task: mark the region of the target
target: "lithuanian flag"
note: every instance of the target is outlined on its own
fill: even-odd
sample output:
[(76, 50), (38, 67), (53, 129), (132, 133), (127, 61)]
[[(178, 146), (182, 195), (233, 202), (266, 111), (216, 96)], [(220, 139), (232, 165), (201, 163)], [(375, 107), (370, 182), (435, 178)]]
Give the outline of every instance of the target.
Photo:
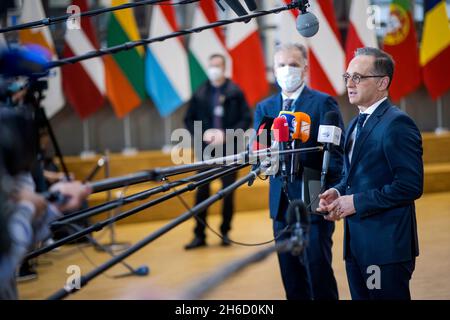
[[(140, 105), (145, 96), (145, 91), (144, 72), (145, 68), (144, 61), (144, 47), (136, 47), (130, 50), (122, 51), (111, 56), (104, 57), (105, 67), (106, 93), (118, 117), (122, 117), (132, 110)], [(131, 41), (137, 41), (140, 37), (135, 19), (131, 8), (113, 12), (108, 23), (107, 42), (108, 47), (119, 45)], [(116, 6), (130, 2), (127, 0), (112, 0), (112, 6)]]
[(450, 28), (448, 20), (448, 16), (446, 10), (446, 1), (442, 0), (424, 0), (425, 11), (423, 33), (420, 54), (420, 63), (423, 68), (423, 78), (430, 95), (433, 99), (437, 99), (450, 89)]

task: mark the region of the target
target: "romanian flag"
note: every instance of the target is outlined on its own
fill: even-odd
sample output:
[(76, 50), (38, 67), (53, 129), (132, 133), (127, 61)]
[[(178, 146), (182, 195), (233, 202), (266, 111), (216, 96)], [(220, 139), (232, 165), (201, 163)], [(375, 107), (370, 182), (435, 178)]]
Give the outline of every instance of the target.
[(448, 20), (448, 16), (446, 10), (446, 1), (434, 0), (425, 0), (424, 4), (425, 8), (424, 23), (423, 31), (420, 54), (420, 63), (423, 68), (423, 77), (424, 83), (428, 90), (430, 95), (433, 99), (437, 99), (450, 89), (450, 28)]
[(411, 11), (410, 0), (393, 0), (390, 6), (390, 17), (388, 25), (388, 31), (384, 39), (384, 51), (392, 55), (396, 62), (395, 69), (394, 78), (390, 88), (390, 94), (393, 101), (397, 101), (416, 90), (421, 85), (421, 70), (419, 60), (418, 42)]
[[(145, 85), (144, 72), (145, 68), (144, 59), (145, 48), (141, 46), (128, 50), (117, 53), (111, 56), (105, 56), (104, 61), (105, 67), (106, 92), (117, 116), (122, 117), (140, 105), (145, 96)], [(119, 45), (131, 41), (135, 41), (140, 39), (136, 21), (133, 14), (132, 9), (126, 9), (113, 12), (110, 17), (108, 25), (107, 40), (108, 47)], [(117, 6), (130, 2), (126, 0), (112, 0), (112, 6)]]

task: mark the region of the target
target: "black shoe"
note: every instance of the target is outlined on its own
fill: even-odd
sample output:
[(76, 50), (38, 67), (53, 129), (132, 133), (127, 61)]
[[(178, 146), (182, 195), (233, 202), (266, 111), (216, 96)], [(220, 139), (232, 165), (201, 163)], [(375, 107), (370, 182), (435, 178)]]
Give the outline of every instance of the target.
[(226, 246), (230, 246), (231, 244), (231, 242), (228, 236), (227, 235), (223, 235), (222, 237), (222, 241), (221, 245), (225, 247)]
[(202, 238), (195, 237), (192, 242), (191, 242), (185, 246), (185, 250), (188, 250), (197, 248), (202, 247), (207, 245), (205, 239), (200, 239)]

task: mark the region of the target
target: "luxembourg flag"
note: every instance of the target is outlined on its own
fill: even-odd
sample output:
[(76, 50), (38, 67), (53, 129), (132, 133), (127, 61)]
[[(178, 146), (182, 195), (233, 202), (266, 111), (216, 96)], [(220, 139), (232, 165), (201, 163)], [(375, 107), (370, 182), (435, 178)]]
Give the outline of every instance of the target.
[[(167, 117), (190, 98), (191, 94), (188, 59), (186, 51), (180, 38), (173, 38), (162, 42), (152, 43), (147, 47), (146, 64), (145, 70), (146, 72), (145, 79), (146, 89), (162, 117)], [(175, 14), (172, 6), (161, 6), (153, 6), (149, 35), (150, 38), (168, 34), (178, 30)]]

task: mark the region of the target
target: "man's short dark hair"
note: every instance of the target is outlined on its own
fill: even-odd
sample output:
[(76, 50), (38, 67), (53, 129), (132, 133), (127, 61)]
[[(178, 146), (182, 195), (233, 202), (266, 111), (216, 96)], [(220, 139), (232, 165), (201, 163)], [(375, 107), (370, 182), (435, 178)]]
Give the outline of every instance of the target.
[(390, 81), (389, 81), (388, 89), (392, 82), (393, 77), (394, 73), (394, 69), (395, 63), (391, 55), (379, 49), (370, 47), (365, 47), (359, 48), (355, 51), (355, 57), (363, 55), (367, 56), (371, 56), (375, 58), (374, 67), (373, 71), (375, 75), (379, 75), (388, 76)]
[(224, 67), (225, 65), (226, 67), (226, 59), (224, 55), (218, 53), (210, 55), (209, 60), (210, 61), (215, 58), (219, 58), (222, 59)]

